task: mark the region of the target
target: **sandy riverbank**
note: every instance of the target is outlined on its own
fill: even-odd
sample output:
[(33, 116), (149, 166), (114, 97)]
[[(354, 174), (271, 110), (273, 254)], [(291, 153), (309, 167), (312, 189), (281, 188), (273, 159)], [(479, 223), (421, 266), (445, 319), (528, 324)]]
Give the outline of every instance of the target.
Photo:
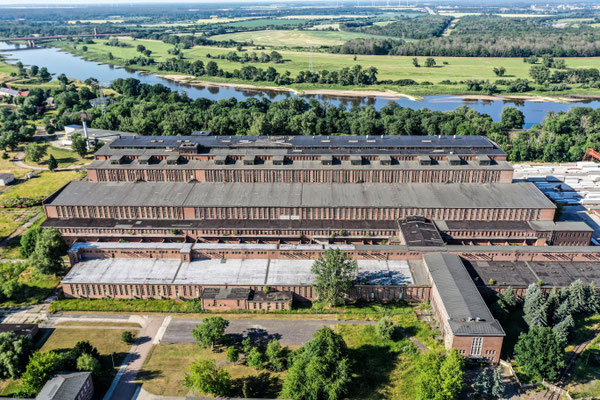
[(183, 84), (202, 87), (212, 86), (215, 87), (232, 87), (240, 89), (262, 91), (260, 90), (287, 92), (299, 95), (323, 95), (343, 97), (372, 97), (395, 98), (405, 98), (414, 101), (419, 101), (416, 97), (388, 90), (383, 91), (369, 90), (349, 90), (327, 89), (302, 90), (298, 90), (291, 88), (279, 86), (260, 86), (248, 84), (231, 83), (227, 83), (207, 81), (190, 81), (194, 77), (187, 75), (158, 75), (159, 77), (177, 82)]

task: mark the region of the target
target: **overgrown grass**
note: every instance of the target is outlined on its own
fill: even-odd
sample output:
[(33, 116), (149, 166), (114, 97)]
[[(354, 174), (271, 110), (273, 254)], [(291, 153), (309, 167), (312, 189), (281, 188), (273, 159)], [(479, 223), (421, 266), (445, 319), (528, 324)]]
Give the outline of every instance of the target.
[[(40, 226), (45, 220), (45, 216), (41, 215), (36, 221), (20, 234), (15, 236), (6, 242), (0, 249), (0, 258), (9, 259), (18, 259), (22, 258), (20, 251), (20, 242), (22, 235), (32, 228)], [(22, 212), (27, 214), (27, 218), (22, 218), (19, 222), (19, 227), (37, 214), (43, 214), (42, 207), (40, 206), (24, 209), (0, 209), (0, 217), (6, 213), (11, 213)], [(10, 233), (4, 235), (4, 237), (10, 235)], [(16, 226), (15, 230), (19, 228)]]
[[(37, 207), (25, 208), (8, 208), (0, 209), (0, 240), (4, 239), (16, 230), (22, 225), (41, 212), (41, 207), (35, 206)], [(4, 248), (0, 248), (1, 251)]]
[(199, 303), (192, 301), (179, 302), (175, 300), (159, 299), (149, 299), (145, 300), (141, 299), (65, 299), (53, 302), (50, 307), (50, 312), (67, 311), (95, 311), (134, 312), (173, 313), (192, 313), (200, 311)]
[(338, 325), (335, 330), (342, 335), (348, 346), (353, 367), (353, 379), (349, 389), (349, 399), (372, 399), (411, 400), (415, 398), (415, 363), (419, 356), (419, 352), (406, 337), (397, 336), (396, 341), (380, 339), (376, 334), (375, 326)]
[(0, 308), (15, 306), (24, 306), (36, 304), (40, 302), (50, 295), (60, 282), (60, 278), (54, 275), (44, 275), (37, 272), (31, 267), (27, 267), (19, 276), (19, 282), (22, 286), (15, 294), (12, 299), (0, 303)]
[[(233, 381), (233, 391), (236, 396), (241, 396), (241, 388), (244, 380), (251, 379), (255, 382), (259, 382), (261, 390), (257, 393), (257, 397), (270, 398), (276, 398), (279, 393), (286, 372), (276, 373), (263, 370), (258, 370), (246, 366), (241, 362), (236, 364), (226, 361), (226, 355), (225, 351), (213, 352), (209, 349), (200, 349), (194, 342), (184, 344), (163, 344), (154, 346), (137, 378), (143, 384), (143, 388), (153, 394), (167, 396), (187, 396), (190, 390), (183, 385), (185, 373), (189, 365), (199, 358), (215, 360), (219, 366), (227, 370), (230, 374)], [(203, 393), (193, 393), (198, 396)]]
[(85, 175), (83, 173), (76, 171), (65, 171), (55, 172), (45, 171), (24, 182), (16, 184), (9, 189), (0, 194), (0, 202), (7, 199), (16, 198), (29, 198), (46, 197), (53, 193), (70, 181), (79, 180)]

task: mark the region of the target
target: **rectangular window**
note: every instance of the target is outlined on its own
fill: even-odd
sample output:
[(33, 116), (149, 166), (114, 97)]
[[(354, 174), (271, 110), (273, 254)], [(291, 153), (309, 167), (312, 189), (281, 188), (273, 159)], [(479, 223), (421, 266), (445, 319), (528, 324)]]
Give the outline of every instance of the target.
[(469, 354), (472, 356), (481, 356), (483, 338), (481, 337), (474, 337), (472, 341), (471, 353)]

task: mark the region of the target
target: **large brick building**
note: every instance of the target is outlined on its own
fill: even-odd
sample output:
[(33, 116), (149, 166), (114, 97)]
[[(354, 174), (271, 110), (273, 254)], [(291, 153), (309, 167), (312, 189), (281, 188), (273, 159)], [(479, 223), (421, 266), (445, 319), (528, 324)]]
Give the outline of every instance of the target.
[[(600, 260), (600, 251), (589, 245), (594, 231), (583, 222), (554, 222), (556, 206), (531, 183), (512, 183), (512, 167), (506, 162), (506, 153), (488, 138), (472, 136), (438, 137), (303, 136), (299, 137), (134, 137), (122, 136), (99, 150), (88, 170), (88, 182), (71, 182), (43, 202), (47, 226), (58, 228), (72, 248), (68, 253), (73, 267), (62, 283), (66, 297), (200, 299), (206, 309), (280, 310), (289, 308), (290, 302), (314, 300), (312, 261), (329, 248), (341, 248), (359, 263), (354, 287), (346, 294), (349, 299), (368, 301), (430, 301), (448, 347), (457, 348), (464, 355), (498, 361), (504, 333), (492, 317), (464, 264), (485, 270), (486, 263), (559, 263), (589, 265)], [(572, 277), (584, 269), (573, 267)], [(522, 293), (530, 277), (523, 277)]]

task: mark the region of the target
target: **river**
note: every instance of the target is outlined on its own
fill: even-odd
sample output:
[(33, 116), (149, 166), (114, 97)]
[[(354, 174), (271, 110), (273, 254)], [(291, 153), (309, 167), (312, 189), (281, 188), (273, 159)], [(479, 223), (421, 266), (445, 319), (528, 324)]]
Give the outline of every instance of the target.
[[(204, 87), (186, 85), (165, 79), (153, 74), (147, 74), (122, 68), (85, 60), (54, 48), (28, 48), (0, 42), (0, 50), (10, 64), (19, 61), (26, 65), (34, 65), (46, 67), (51, 74), (63, 74), (69, 77), (82, 80), (92, 77), (107, 86), (114, 80), (120, 78), (136, 78), (143, 83), (154, 84), (162, 84), (173, 90), (186, 92), (190, 98), (205, 98), (216, 100), (234, 97), (239, 100), (255, 97), (266, 97), (274, 101), (297, 95), (287, 92), (268, 90), (252, 90), (229, 87), (208, 86)], [(520, 109), (525, 114), (525, 128), (541, 123), (548, 112), (567, 111), (573, 107), (584, 106), (596, 108), (600, 107), (600, 100), (581, 101), (567, 103), (502, 100), (479, 100), (465, 99), (447, 95), (427, 96), (421, 101), (414, 101), (406, 98), (364, 97), (349, 98), (326, 95), (312, 95), (307, 97), (312, 97), (336, 106), (342, 104), (348, 107), (360, 105), (373, 105), (377, 110), (392, 100), (401, 106), (417, 109), (427, 108), (442, 111), (452, 110), (461, 105), (466, 105), (480, 112), (489, 114), (494, 120), (499, 121), (503, 106), (512, 105)]]

